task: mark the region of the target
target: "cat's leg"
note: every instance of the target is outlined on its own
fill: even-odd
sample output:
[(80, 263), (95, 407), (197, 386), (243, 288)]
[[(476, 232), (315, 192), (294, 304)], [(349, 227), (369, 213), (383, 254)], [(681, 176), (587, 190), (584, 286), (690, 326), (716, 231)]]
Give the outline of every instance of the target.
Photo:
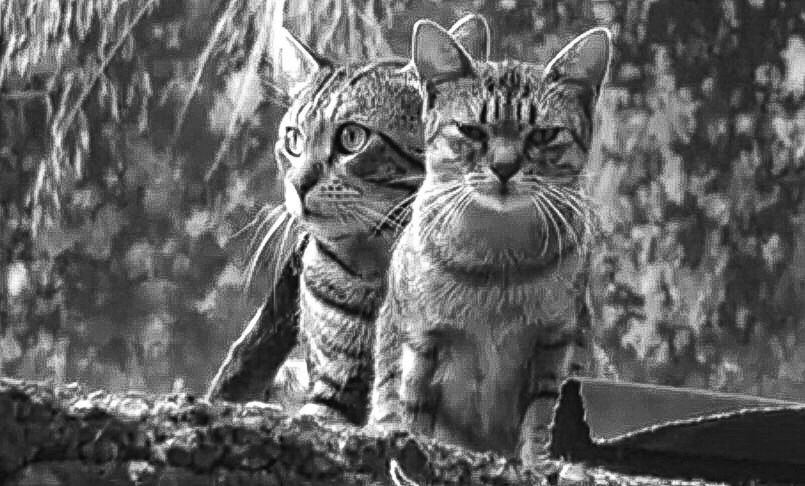
[(561, 384), (568, 377), (589, 374), (591, 355), (591, 342), (585, 333), (576, 330), (564, 332), (555, 338), (537, 342), (534, 349), (535, 354), (531, 366), (531, 387), (529, 391), (531, 402), (522, 420), (520, 439), (520, 456), (525, 466), (535, 464), (539, 458), (547, 453), (547, 446), (550, 439), (550, 428)]
[(371, 406), (369, 418), (369, 426), (378, 429), (389, 429), (401, 427), (402, 413), (399, 394), (401, 379), (401, 346), (399, 317), (393, 311), (387, 300), (381, 307), (375, 323), (374, 368), (374, 377), (371, 398)]
[[(265, 304), (257, 311), (237, 340), (230, 346), (229, 350), (209, 386), (205, 398), (210, 401), (220, 399), (235, 402), (262, 401), (266, 399), (276, 375), (297, 342), (299, 333), (298, 320), (298, 312), (290, 306), (283, 306), (284, 313), (280, 314), (275, 311), (274, 299), (269, 298)], [(275, 292), (275, 296), (281, 291)]]
[(432, 435), (439, 409), (440, 387), (434, 383), (434, 375), (437, 368), (438, 350), (437, 344), (431, 340), (409, 336), (405, 336), (402, 346), (401, 361), (401, 379), (400, 398), (403, 414), (403, 423), (410, 431), (426, 435)]
[(550, 439), (550, 426), (553, 416), (554, 409), (558, 395), (558, 381), (555, 374), (545, 372), (534, 386), (531, 402), (526, 410), (521, 426), (519, 450), (521, 460), (526, 467), (536, 464), (547, 452), (547, 444)]
[(312, 298), (310, 302), (303, 302), (303, 317), (302, 322), (306, 343), (306, 358), (310, 380), (310, 385), (307, 404), (297, 413), (301, 415), (311, 415), (330, 421), (346, 421), (354, 425), (364, 425), (367, 416), (372, 377), (372, 351), (374, 335), (374, 321), (363, 317), (328, 312), (310, 312), (316, 303)]
[[(345, 356), (343, 352), (334, 353), (335, 349), (318, 342), (307, 350), (306, 357), (310, 378), (310, 389), (308, 401), (299, 411), (297, 415), (309, 415), (331, 422), (348, 422), (355, 425), (362, 425), (365, 421), (368, 404), (369, 384), (371, 379), (370, 356), (356, 348), (354, 356)], [(359, 347), (358, 343), (352, 343)]]

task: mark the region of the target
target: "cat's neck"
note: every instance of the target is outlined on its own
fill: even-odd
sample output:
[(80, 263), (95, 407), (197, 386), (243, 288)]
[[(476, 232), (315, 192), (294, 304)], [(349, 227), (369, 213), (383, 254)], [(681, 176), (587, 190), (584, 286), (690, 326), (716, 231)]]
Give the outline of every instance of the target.
[(337, 267), (352, 279), (357, 279), (369, 282), (380, 280), (385, 278), (390, 259), (391, 249), (391, 243), (380, 237), (372, 237), (357, 235), (341, 239), (335, 242), (330, 242), (319, 239), (314, 239), (315, 246), (321, 261)]
[(373, 317), (379, 307), (386, 290), (385, 269), (381, 275), (370, 277), (360, 275), (348, 268), (332, 253), (320, 243), (313, 239), (304, 252), (302, 276), (305, 292), (311, 294), (316, 300), (327, 302), (330, 306), (339, 308), (345, 311), (367, 317)]

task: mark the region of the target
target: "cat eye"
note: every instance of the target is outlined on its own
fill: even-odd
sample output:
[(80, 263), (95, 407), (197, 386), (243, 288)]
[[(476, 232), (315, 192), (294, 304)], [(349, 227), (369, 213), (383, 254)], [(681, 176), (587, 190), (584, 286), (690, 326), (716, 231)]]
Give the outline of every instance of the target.
[(529, 141), (530, 143), (539, 147), (546, 145), (554, 141), (563, 129), (560, 127), (547, 127), (545, 128), (537, 128), (533, 130), (529, 136)]
[(285, 133), (285, 149), (290, 155), (294, 156), (298, 156), (302, 153), (304, 144), (303, 137), (300, 131), (296, 128), (288, 127)]
[(568, 145), (569, 132), (561, 127), (535, 128), (528, 136), (525, 142), (524, 153), (530, 160), (541, 161), (552, 165), (558, 162)]
[(350, 123), (342, 126), (339, 130), (336, 139), (338, 144), (338, 148), (343, 152), (349, 154), (355, 153), (362, 149), (368, 140), (369, 138), (369, 130), (355, 123)]
[(467, 124), (461, 123), (457, 123), (457, 127), (460, 132), (466, 137), (478, 142), (484, 142), (488, 140), (488, 135), (485, 129), (477, 125)]

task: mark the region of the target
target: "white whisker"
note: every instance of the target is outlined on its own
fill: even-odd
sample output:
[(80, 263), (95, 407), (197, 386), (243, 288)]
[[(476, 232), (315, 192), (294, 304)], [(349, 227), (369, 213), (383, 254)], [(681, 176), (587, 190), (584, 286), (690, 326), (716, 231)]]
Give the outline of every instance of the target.
[(379, 231), (384, 224), (390, 224), (394, 230), (398, 230), (403, 226), (401, 223), (390, 216), (398, 207), (396, 204), (390, 211), (384, 214), (372, 208), (366, 207), (360, 209), (368, 213), (369, 219), (368, 223), (374, 231)]
[(261, 208), (251, 220), (239, 230), (234, 233), (230, 239), (230, 240), (234, 240), (238, 238), (245, 233), (253, 228), (258, 225), (262, 225), (265, 221), (265, 213), (270, 212), (277, 209), (276, 208), (270, 209), (267, 205), (266, 207)]
[[(428, 238), (442, 217), (444, 212), (448, 210), (455, 194), (463, 189), (463, 185), (455, 184), (436, 192), (435, 196), (423, 207), (423, 215), (430, 219), (427, 221), (422, 229), (422, 236), (423, 240)], [(446, 204), (441, 203), (446, 199)]]
[[(546, 194), (545, 195), (545, 201), (551, 211), (555, 213), (558, 218), (567, 230), (567, 232), (571, 237), (576, 246), (580, 245), (579, 236), (575, 229), (568, 221), (561, 211), (554, 203), (553, 199)], [(560, 254), (561, 256), (561, 249)]]
[[(378, 231), (382, 224), (377, 221), (381, 221), (384, 217), (384, 215), (378, 211), (368, 207), (363, 207), (358, 210), (351, 206), (346, 212), (351, 216), (367, 226), (377, 235), (382, 235), (387, 238), (387, 233)], [(389, 219), (389, 223), (391, 224), (395, 234), (402, 229), (402, 225), (393, 219)]]
[(284, 204), (280, 204), (270, 209), (268, 207), (261, 209), (255, 217), (251, 226), (258, 224), (254, 232), (248, 247), (249, 254), (253, 252), (256, 246), (258, 246), (261, 240), (261, 236), (266, 227), (274, 223), (276, 218), (283, 212), (287, 212)]
[(537, 198), (537, 196), (532, 194), (531, 199), (535, 206), (545, 229), (545, 235), (544, 233), (545, 240), (542, 247), (541, 251), (540, 256), (544, 256), (548, 249), (549, 245), (550, 231), (550, 227), (546, 216), (546, 212), (541, 200)]
[[(464, 186), (455, 196), (450, 199), (442, 212), (438, 221), (438, 226), (434, 225), (431, 231), (440, 226), (442, 227), (450, 225), (455, 214), (460, 204), (469, 197), (470, 190)], [(428, 238), (431, 235), (427, 235)]]
[[(374, 231), (379, 231), (382, 226), (388, 221), (391, 221), (399, 225), (399, 229), (402, 229), (403, 225), (399, 223), (399, 220), (392, 219), (392, 215), (399, 211), (402, 211), (402, 216), (411, 211), (410, 203), (416, 198), (417, 194), (413, 193), (396, 204), (387, 212), (376, 226)], [(404, 206), (408, 205), (408, 207)]]
[[(548, 218), (551, 222), (551, 224), (555, 231), (557, 244), (560, 257), (563, 251), (562, 239), (559, 224), (557, 223), (550, 210), (544, 212)], [(545, 196), (541, 193), (537, 193), (536, 195), (543, 204), (547, 206), (547, 202)]]
[(585, 238), (592, 237), (598, 227), (593, 207), (594, 203), (586, 196), (577, 192), (564, 189), (560, 190), (556, 188), (551, 188), (553, 193), (556, 194), (557, 198), (563, 202), (578, 216), (583, 228)]
[[(279, 243), (276, 247), (275, 256), (273, 260), (273, 278), (270, 289), (274, 290), (279, 282), (284, 265), (290, 257), (292, 252), (286, 253), (286, 246), (291, 234), (295, 233), (295, 221), (293, 218), (289, 218), (281, 237)], [(276, 306), (276, 298), (274, 301)]]
[(447, 222), (450, 224), (454, 219), (461, 218), (472, 200), (471, 196), (472, 192), (469, 190), (465, 190), (460, 196), (455, 210), (451, 216), (451, 220)]
[(413, 175), (411, 176), (407, 176), (393, 179), (385, 183), (388, 184), (397, 184), (411, 182), (417, 182), (421, 183), (424, 179), (424, 175)]
[(282, 212), (277, 217), (271, 227), (262, 239), (261, 242), (250, 261), (247, 270), (245, 284), (250, 285), (251, 284), (257, 267), (269, 243), (279, 229), (292, 218), (290, 214), (286, 212)]

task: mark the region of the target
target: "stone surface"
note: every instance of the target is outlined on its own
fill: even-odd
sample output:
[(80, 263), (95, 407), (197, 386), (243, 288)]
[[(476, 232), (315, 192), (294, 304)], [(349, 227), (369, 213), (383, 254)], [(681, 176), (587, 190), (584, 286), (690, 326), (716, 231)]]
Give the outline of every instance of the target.
[(76, 387), (55, 387), (0, 379), (0, 481), (11, 486), (105, 484), (168, 485), (389, 484), (389, 462), (394, 459), (402, 472), (419, 484), (538, 485), (565, 484), (583, 471), (588, 484), (629, 485), (704, 484), (634, 477), (548, 460), (533, 470), (522, 470), (517, 462), (488, 453), (475, 453), (398, 432), (379, 435), (348, 426), (323, 426), (309, 419), (290, 419), (271, 407), (256, 408), (223, 403), (213, 405), (184, 394), (140, 397), (147, 410), (132, 417), (126, 397), (101, 391), (85, 395)]

